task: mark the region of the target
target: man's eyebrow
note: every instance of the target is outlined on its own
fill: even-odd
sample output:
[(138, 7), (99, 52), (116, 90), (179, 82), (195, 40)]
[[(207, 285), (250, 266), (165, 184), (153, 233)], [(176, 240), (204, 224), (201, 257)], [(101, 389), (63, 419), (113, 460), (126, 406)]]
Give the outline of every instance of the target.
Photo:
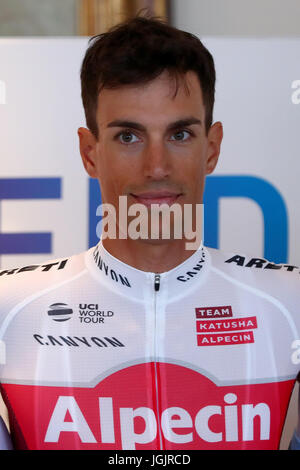
[[(175, 121), (171, 123), (167, 126), (167, 131), (168, 131), (196, 124), (202, 125), (202, 121), (194, 117), (186, 117), (188, 118), (183, 118)], [(146, 127), (141, 124), (133, 121), (125, 120), (114, 120), (107, 125), (107, 128), (116, 127), (124, 127), (141, 131), (146, 131)]]
[(186, 127), (195, 124), (203, 125), (202, 124), (201, 120), (194, 117), (189, 117), (187, 118), (180, 119), (172, 123), (171, 123), (167, 126), (167, 130), (174, 130), (178, 128), (181, 128)]
[(111, 122), (105, 127), (109, 128), (114, 127), (123, 127), (135, 129), (142, 131), (145, 131), (146, 129), (144, 126), (136, 122), (125, 120), (115, 120)]

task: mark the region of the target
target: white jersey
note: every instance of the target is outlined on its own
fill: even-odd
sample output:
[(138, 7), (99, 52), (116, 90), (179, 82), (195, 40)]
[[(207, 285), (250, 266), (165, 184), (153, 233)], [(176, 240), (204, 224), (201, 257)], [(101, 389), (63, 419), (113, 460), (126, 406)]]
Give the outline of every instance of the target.
[(26, 449), (278, 449), (280, 439), (291, 394), (300, 366), (300, 283), (299, 268), (288, 265), (275, 265), (263, 259), (225, 253), (213, 249), (201, 248), (176, 268), (159, 275), (138, 270), (111, 256), (99, 242), (97, 246), (71, 258), (55, 260), (39, 265), (0, 271), (0, 324), (1, 392), (9, 412), (10, 424), (15, 448)]

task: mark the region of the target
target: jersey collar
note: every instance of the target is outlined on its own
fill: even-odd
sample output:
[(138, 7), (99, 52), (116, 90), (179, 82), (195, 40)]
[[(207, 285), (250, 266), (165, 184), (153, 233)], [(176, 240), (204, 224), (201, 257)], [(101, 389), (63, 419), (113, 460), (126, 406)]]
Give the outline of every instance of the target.
[(170, 270), (159, 275), (159, 290), (155, 291), (155, 273), (142, 271), (124, 263), (110, 254), (104, 247), (101, 240), (98, 244), (87, 251), (86, 258), (86, 264), (93, 277), (110, 289), (114, 292), (127, 297), (132, 297), (138, 300), (145, 301), (145, 298), (149, 298), (149, 294), (160, 294), (162, 291), (169, 299), (184, 296), (187, 291), (198, 287), (202, 284), (208, 273), (210, 264), (210, 255), (206, 247), (201, 247), (182, 263)]

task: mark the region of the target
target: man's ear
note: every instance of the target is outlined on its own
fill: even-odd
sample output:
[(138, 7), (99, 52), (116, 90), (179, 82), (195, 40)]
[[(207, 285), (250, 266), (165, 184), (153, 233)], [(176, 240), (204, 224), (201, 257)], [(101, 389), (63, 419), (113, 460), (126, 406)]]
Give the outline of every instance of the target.
[(209, 174), (213, 172), (217, 164), (220, 152), (223, 135), (223, 128), (221, 122), (215, 122), (210, 128), (208, 134), (207, 160), (206, 163), (206, 174)]
[(83, 164), (86, 171), (90, 177), (95, 178), (97, 177), (96, 158), (96, 147), (97, 141), (95, 137), (90, 130), (82, 127), (80, 127), (77, 132), (79, 139), (79, 144), (80, 152)]

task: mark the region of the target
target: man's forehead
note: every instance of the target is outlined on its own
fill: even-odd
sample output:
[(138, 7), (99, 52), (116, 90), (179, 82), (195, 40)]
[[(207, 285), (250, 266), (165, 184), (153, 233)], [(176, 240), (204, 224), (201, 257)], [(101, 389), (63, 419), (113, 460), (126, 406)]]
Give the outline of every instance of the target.
[[(97, 116), (99, 119), (99, 123), (103, 124), (103, 120), (107, 120), (127, 118), (132, 114), (138, 113), (142, 114), (148, 110), (161, 113), (167, 114), (168, 112), (173, 113), (173, 109), (176, 114), (185, 114), (185, 107), (187, 112), (197, 111), (198, 115), (202, 114), (203, 102), (201, 88), (198, 77), (195, 72), (190, 71), (183, 75), (179, 75), (177, 79), (166, 71), (155, 79), (145, 84), (126, 85), (113, 89), (104, 89), (100, 91), (98, 98), (98, 105)], [(181, 108), (182, 112), (176, 111), (176, 108)], [(168, 108), (163, 108), (167, 104)]]

